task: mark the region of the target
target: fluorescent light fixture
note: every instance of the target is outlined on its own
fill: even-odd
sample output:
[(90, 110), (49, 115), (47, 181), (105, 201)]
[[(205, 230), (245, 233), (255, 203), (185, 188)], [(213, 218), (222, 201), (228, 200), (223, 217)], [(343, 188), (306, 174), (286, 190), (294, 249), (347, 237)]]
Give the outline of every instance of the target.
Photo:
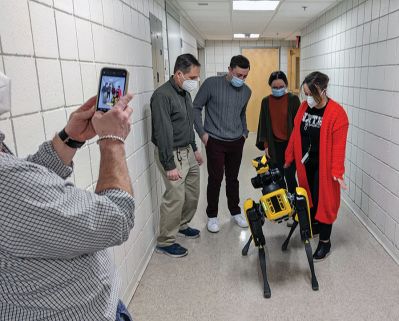
[(266, 11), (271, 11), (275, 10), (278, 5), (280, 1), (237, 1), (233, 0), (233, 10), (257, 11), (259, 10)]
[(241, 33), (237, 33), (239, 34), (234, 34), (234, 38), (238, 39), (242, 39), (246, 37), (246, 35)]
[(244, 39), (246, 38), (255, 39), (259, 38), (259, 34), (251, 34), (237, 33), (239, 34), (234, 34), (234, 38), (237, 39)]

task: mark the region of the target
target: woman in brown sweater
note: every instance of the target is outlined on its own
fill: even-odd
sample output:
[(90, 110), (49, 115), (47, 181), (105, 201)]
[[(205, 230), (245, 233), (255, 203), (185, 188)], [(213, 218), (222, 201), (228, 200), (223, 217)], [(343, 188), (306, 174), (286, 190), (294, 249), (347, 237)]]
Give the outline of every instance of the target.
[(271, 167), (278, 168), (280, 172), (286, 178), (280, 181), (281, 188), (288, 188), (289, 192), (293, 193), (297, 185), (295, 177), (295, 167), (291, 166), (290, 168), (284, 169), (284, 156), (293, 127), (296, 114), (300, 105), (300, 101), (297, 96), (287, 92), (288, 81), (284, 72), (280, 71), (275, 71), (270, 75), (268, 83), (272, 90), (272, 94), (264, 98), (262, 101), (257, 134), (256, 146), (261, 150), (265, 150), (266, 155), (269, 160)]

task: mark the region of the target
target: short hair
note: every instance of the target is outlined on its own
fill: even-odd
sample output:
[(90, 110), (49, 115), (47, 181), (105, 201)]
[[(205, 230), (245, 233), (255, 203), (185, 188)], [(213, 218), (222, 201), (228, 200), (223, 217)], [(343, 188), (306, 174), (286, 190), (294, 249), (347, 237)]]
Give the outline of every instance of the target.
[(325, 74), (318, 71), (316, 71), (307, 75), (302, 83), (301, 87), (301, 89), (305, 83), (308, 86), (309, 90), (312, 94), (317, 103), (321, 103), (322, 99), (320, 95), (319, 90), (321, 91), (326, 90), (329, 82), (329, 77)]
[(245, 56), (241, 55), (236, 55), (231, 58), (230, 64), (230, 68), (235, 69), (237, 66), (243, 69), (250, 69), (250, 63), (248, 59)]
[(288, 86), (288, 80), (286, 74), (282, 71), (275, 71), (271, 73), (268, 82), (269, 86), (271, 86), (273, 81), (276, 80), (280, 79), (284, 81), (285, 85)]
[(174, 73), (178, 72), (176, 71), (181, 71), (185, 74), (189, 72), (190, 72), (192, 66), (195, 66), (200, 67), (201, 65), (197, 59), (191, 54), (182, 54), (177, 57), (174, 68)]

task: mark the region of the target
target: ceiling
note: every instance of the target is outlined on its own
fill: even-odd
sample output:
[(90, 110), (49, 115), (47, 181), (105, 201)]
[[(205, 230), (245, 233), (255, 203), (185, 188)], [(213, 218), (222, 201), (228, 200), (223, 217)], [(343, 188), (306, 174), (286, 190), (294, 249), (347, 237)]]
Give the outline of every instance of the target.
[[(281, 0), (275, 11), (263, 11), (259, 12), (251, 11), (232, 11), (232, 0), (167, 0), (178, 10), (180, 15), (189, 21), (193, 26), (201, 35), (205, 40), (225, 40), (232, 39), (234, 33), (257, 33), (263, 38), (295, 39), (295, 35), (300, 35), (300, 30), (308, 23), (321, 14), (342, 0), (307, 0), (303, 1), (293, 0)], [(207, 5), (201, 5), (198, 3), (207, 3)], [(307, 7), (305, 11), (303, 7)]]

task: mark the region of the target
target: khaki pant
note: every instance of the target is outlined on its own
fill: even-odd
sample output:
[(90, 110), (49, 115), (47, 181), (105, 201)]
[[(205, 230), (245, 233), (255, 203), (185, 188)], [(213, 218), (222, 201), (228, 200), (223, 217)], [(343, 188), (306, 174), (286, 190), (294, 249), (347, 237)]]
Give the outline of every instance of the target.
[(166, 189), (163, 195), (162, 202), (160, 208), (160, 234), (157, 240), (158, 246), (167, 246), (176, 242), (176, 235), (180, 229), (186, 229), (189, 223), (193, 217), (196, 211), (198, 203), (200, 188), (200, 173), (198, 164), (195, 158), (191, 146), (186, 148), (180, 148), (179, 151), (174, 151), (174, 160), (177, 168), (181, 174), (182, 178), (176, 181), (170, 181), (167, 177), (166, 172), (160, 162), (159, 157), (158, 148), (155, 149), (155, 159), (163, 179)]

